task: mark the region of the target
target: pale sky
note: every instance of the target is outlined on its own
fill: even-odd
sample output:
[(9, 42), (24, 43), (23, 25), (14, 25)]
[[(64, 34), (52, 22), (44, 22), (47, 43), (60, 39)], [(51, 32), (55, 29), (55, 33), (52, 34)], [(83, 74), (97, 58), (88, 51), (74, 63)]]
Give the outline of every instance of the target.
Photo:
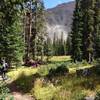
[(56, 6), (59, 4), (68, 2), (73, 1), (75, 0), (44, 0), (44, 4), (46, 9), (55, 7)]

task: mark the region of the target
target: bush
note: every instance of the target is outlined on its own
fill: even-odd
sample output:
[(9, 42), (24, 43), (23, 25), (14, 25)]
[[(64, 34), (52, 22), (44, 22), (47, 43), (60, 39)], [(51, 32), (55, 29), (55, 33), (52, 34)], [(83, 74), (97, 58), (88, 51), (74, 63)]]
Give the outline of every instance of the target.
[(100, 59), (97, 59), (95, 65), (94, 70), (93, 68), (93, 72), (97, 75), (100, 75)]
[(56, 69), (56, 73), (62, 75), (66, 75), (69, 71), (69, 69), (65, 67), (67, 66), (63, 64), (61, 65)]
[(12, 96), (10, 94), (10, 90), (9, 90), (4, 82), (1, 82), (0, 85), (0, 100), (6, 100), (6, 98), (9, 98), (9, 100), (14, 100)]
[(95, 66), (91, 68), (90, 67), (90, 71), (93, 73), (91, 74), (95, 74), (99, 76), (100, 74), (100, 65), (96, 65), (98, 66)]
[(96, 100), (100, 100), (100, 91), (98, 92), (97, 93), (95, 99)]
[(59, 76), (63, 76), (67, 74), (68, 74), (69, 70), (70, 69), (66, 68), (67, 67), (63, 64), (59, 65), (56, 69), (51, 68), (49, 71), (48, 75), (46, 76), (50, 78), (50, 77)]
[(96, 75), (100, 75), (100, 66), (95, 68), (95, 73)]
[(42, 66), (44, 67), (40, 67), (38, 71), (38, 73), (42, 76), (43, 76), (47, 75), (50, 69), (48, 66)]
[[(41, 66), (40, 68), (38, 68), (38, 72), (41, 76), (45, 76), (57, 69), (57, 68), (60, 67), (60, 66), (64, 68), (61, 68), (66, 70), (67, 68), (66, 68), (67, 63), (55, 63), (55, 64), (48, 64), (48, 65), (43, 65), (43, 66)], [(64, 67), (63, 67), (64, 66)]]

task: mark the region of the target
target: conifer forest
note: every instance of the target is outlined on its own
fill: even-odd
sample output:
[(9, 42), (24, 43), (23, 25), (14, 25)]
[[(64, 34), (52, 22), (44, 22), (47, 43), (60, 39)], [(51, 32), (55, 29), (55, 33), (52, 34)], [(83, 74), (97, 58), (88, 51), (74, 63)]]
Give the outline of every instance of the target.
[[(52, 8), (52, 11), (49, 13), (48, 9), (46, 9), (45, 4), (45, 0), (0, 0), (0, 100), (100, 100), (100, 0), (74, 0), (74, 7), (73, 16), (69, 18), (72, 20), (70, 27), (70, 31), (66, 32), (66, 35), (64, 32), (56, 33), (59, 31), (52, 33), (53, 31), (48, 32), (47, 27), (47, 16), (53, 16), (48, 18), (50, 21), (52, 28), (53, 26), (53, 21), (55, 20), (50, 20), (50, 18), (53, 18), (54, 13), (51, 12), (54, 10), (55, 14), (60, 15), (56, 11), (58, 10), (61, 16), (62, 13), (57, 7), (61, 7), (65, 4), (59, 5), (55, 8)], [(60, 22), (63, 22), (63, 18), (61, 18)], [(67, 19), (67, 15), (63, 17)], [(63, 26), (67, 29), (67, 25)], [(51, 3), (55, 1), (51, 0)], [(66, 11), (63, 13), (66, 15)], [(58, 17), (56, 16), (58, 22)]]

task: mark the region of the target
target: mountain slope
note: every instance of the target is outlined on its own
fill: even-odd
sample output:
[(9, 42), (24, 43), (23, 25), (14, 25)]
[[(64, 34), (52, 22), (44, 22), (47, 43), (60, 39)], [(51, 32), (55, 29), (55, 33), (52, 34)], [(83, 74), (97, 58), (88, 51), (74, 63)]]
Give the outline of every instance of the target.
[(50, 9), (47, 9), (46, 14), (47, 26), (47, 30), (49, 34), (49, 36), (52, 38), (54, 35), (55, 32), (58, 37), (62, 36), (61, 35), (61, 32), (62, 34), (63, 32), (65, 39), (68, 34), (68, 32), (70, 32), (72, 20), (74, 8), (75, 8), (75, 2), (70, 2), (68, 3), (64, 3), (59, 5), (54, 8)]

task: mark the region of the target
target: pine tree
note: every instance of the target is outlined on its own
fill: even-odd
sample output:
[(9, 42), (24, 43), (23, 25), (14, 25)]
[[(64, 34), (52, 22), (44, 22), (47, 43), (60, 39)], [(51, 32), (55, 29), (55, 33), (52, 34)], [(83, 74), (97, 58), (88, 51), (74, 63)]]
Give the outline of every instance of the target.
[(59, 38), (57, 36), (56, 43), (56, 56), (59, 56), (60, 55), (59, 50), (60, 52), (59, 47)]
[(95, 39), (94, 37), (95, 47), (95, 57), (98, 58), (100, 57), (100, 0), (96, 0), (96, 2), (94, 10), (95, 11), (94, 18), (94, 35)]
[(46, 61), (49, 62), (49, 60), (53, 55), (53, 45), (51, 40), (48, 36), (47, 39), (44, 43), (44, 53), (46, 57)]
[(53, 42), (53, 55), (57, 55), (56, 49), (57, 51), (56, 45), (57, 47), (56, 43), (56, 40), (57, 36), (56, 38), (56, 33), (54, 33)]
[(46, 36), (45, 21), (44, 6), (43, 1), (41, 0), (36, 1), (38, 0), (29, 0), (31, 1), (27, 1), (26, 4), (27, 5), (29, 6), (25, 6), (29, 9), (25, 11), (29, 14), (29, 15), (27, 19), (29, 19), (29, 24), (25, 26), (27, 27), (28, 25), (28, 28), (26, 28), (26, 37), (25, 41), (26, 39), (26, 45), (27, 43), (26, 48), (27, 48), (26, 51), (26, 57), (25, 57), (27, 61), (27, 58), (37, 60), (38, 56), (41, 56), (41, 60), (43, 60), (44, 52), (43, 50), (45, 37)]
[(44, 8), (44, 4), (42, 0), (40, 0), (38, 3), (40, 4), (38, 8), (37, 21), (37, 27), (36, 25), (37, 29), (37, 31), (38, 35), (37, 33), (38, 39), (41, 41), (38, 43), (40, 46), (40, 51), (41, 61), (43, 61), (44, 53), (44, 41), (46, 37), (47, 33), (46, 32), (46, 25), (45, 27), (46, 24), (45, 15), (44, 11), (45, 13)]
[(0, 1), (0, 52), (1, 52), (0, 54), (0, 58), (5, 57), (5, 58), (10, 65), (12, 61), (13, 62), (22, 60), (23, 52), (23, 43), (22, 34), (20, 22), (21, 21), (20, 16), (19, 9), (15, 6), (19, 5), (19, 2), (18, 2), (11, 0), (7, 1), (4, 0)]
[(65, 54), (64, 49), (64, 35), (62, 31), (61, 36), (61, 38), (59, 40), (59, 55), (64, 55)]
[[(24, 5), (24, 15), (22, 16), (26, 16), (24, 18), (24, 24), (23, 22), (24, 26), (24, 31), (25, 45), (25, 50), (24, 61), (26, 65), (28, 61), (33, 58), (33, 54), (32, 51), (35, 51), (35, 39), (37, 32), (36, 34), (36, 29), (37, 28), (33, 27), (33, 23), (35, 27), (35, 21), (33, 21), (36, 20), (36, 15), (37, 3), (33, 0), (27, 0)], [(33, 47), (34, 44), (34, 49)], [(34, 20), (32, 19), (34, 18)]]
[(67, 55), (71, 55), (71, 50), (72, 50), (71, 46), (72, 46), (71, 40), (71, 36), (70, 35), (72, 34), (69, 33), (68, 37), (66, 39), (66, 44), (65, 42), (66, 48), (66, 53)]
[(87, 60), (90, 64), (93, 60), (95, 55), (95, 57), (100, 57), (100, 0), (76, 0), (76, 8), (74, 12), (74, 16), (72, 30), (71, 39), (72, 37), (72, 57), (74, 60), (75, 61), (79, 61), (83, 59)]
[(67, 49), (66, 40), (64, 40), (64, 55), (67, 55)]
[(73, 17), (74, 16), (73, 20), (72, 29), (71, 35), (72, 47), (71, 54), (72, 52), (72, 59), (75, 61), (73, 62), (78, 61), (82, 61), (82, 26), (83, 22), (82, 21), (82, 17), (81, 4), (80, 5), (81, 0), (76, 0), (76, 5), (74, 13)]
[(82, 0), (82, 4), (83, 18), (83, 24), (84, 22), (83, 29), (84, 27), (83, 34), (83, 53), (84, 59), (86, 59), (90, 64), (93, 60), (94, 54), (94, 34), (93, 36), (94, 32), (94, 8), (95, 0)]

